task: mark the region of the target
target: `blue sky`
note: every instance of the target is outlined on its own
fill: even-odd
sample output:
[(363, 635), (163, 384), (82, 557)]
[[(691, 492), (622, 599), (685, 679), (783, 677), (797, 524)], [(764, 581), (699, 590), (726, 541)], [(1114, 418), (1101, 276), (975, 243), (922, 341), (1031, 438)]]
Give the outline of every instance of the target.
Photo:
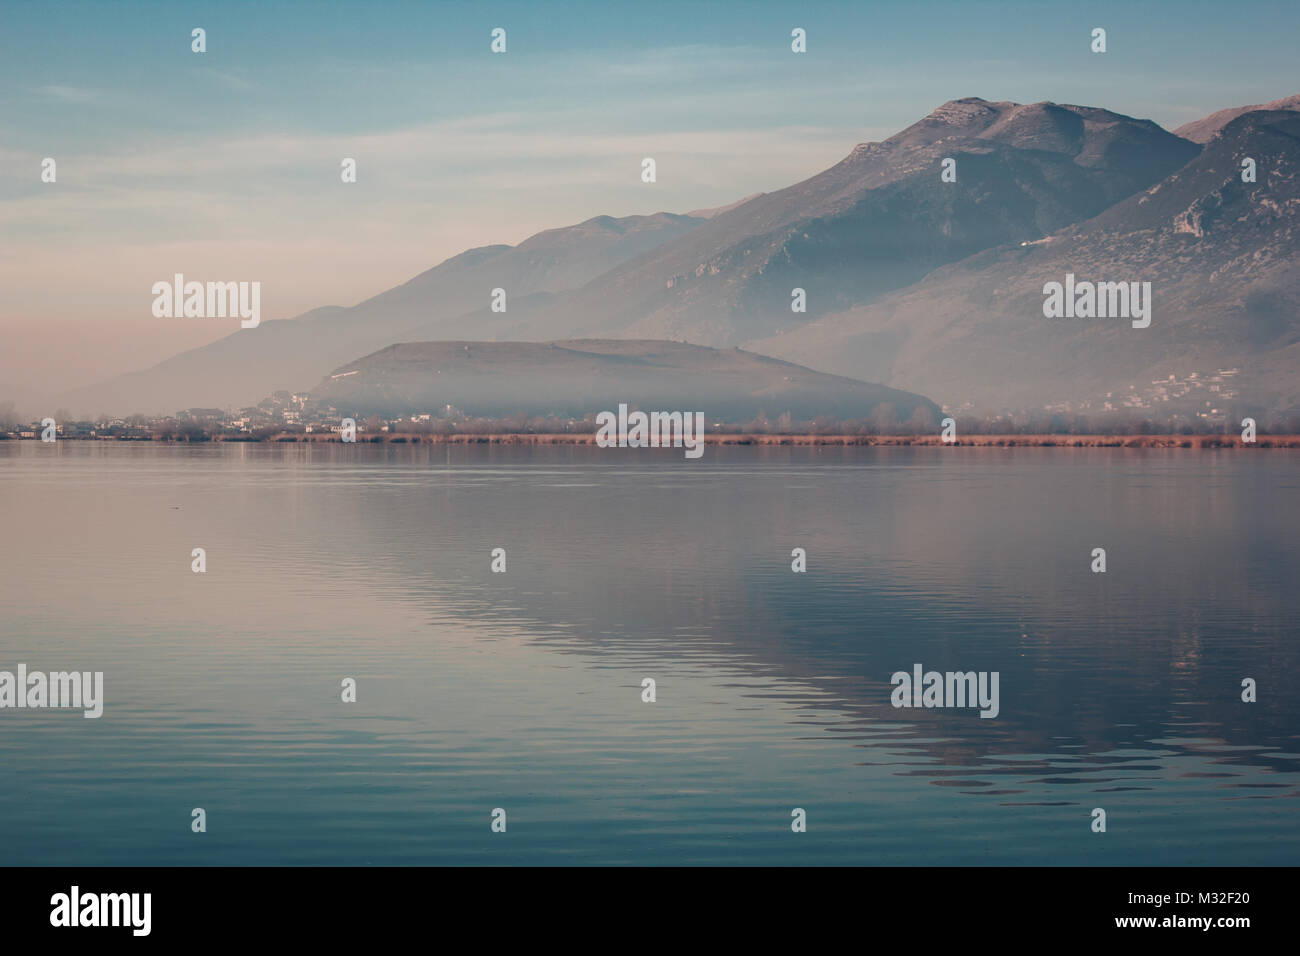
[[(591, 217), (715, 206), (808, 177), (843, 157), (857, 142), (885, 138), (949, 99), (963, 96), (1097, 105), (1175, 126), (1220, 108), (1274, 99), (1300, 91), (1295, 52), (1300, 33), (1300, 3), (741, 3), (533, 3), (4, 2), (0, 9), (0, 327), (11, 347), (0, 359), (0, 400), (8, 380), (21, 389), (62, 374), (77, 382), (145, 364), (232, 330), (204, 323), (161, 325), (148, 314), (150, 285), (176, 272), (262, 280), (264, 317), (288, 317), (322, 304), (354, 304), (472, 245), (520, 241), (535, 231)], [(358, 159), (358, 184), (342, 186), (337, 171), (344, 155)], [(651, 187), (638, 180), (641, 156), (655, 156), (660, 180)], [(58, 184), (39, 182), (40, 159), (58, 160)], [(508, 53), (488, 52), (490, 29), (507, 29)], [(1094, 26), (1108, 29), (1108, 53), (1088, 51)], [(790, 53), (790, 29), (808, 32), (808, 54)], [(190, 52), (190, 30), (207, 29), (207, 53)], [(63, 343), (57, 366), (45, 359), (49, 342)]]

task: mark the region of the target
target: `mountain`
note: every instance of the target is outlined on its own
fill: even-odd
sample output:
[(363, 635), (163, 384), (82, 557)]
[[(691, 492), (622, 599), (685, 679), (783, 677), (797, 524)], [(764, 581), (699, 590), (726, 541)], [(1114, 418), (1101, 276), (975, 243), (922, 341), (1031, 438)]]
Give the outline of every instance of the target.
[(476, 417), (584, 417), (625, 404), (649, 411), (703, 411), (709, 421), (749, 422), (764, 415), (773, 420), (788, 412), (795, 422), (826, 416), (847, 420), (912, 421), (934, 428), (940, 418), (938, 406), (919, 395), (819, 372), (738, 349), (721, 350), (675, 342), (619, 339), (545, 342), (419, 342), (394, 345), (344, 365), (310, 391), (312, 402), (358, 418), (374, 414), (390, 417), (438, 411), (449, 405)]
[[(263, 321), (257, 328), (238, 331), (214, 343), (182, 353), (154, 367), (69, 393), (59, 403), (93, 413), (173, 412), (180, 408), (201, 406), (230, 407), (253, 404), (276, 388), (305, 389), (342, 361), (412, 336), (402, 334), (414, 326), (442, 323), (441, 337), (494, 337), (479, 311), (489, 304), (493, 288), (507, 289), (507, 313), (487, 313), (487, 317), (513, 321), (524, 298), (577, 287), (625, 260), (690, 231), (706, 220), (661, 212), (650, 216), (597, 217), (574, 226), (540, 232), (516, 246), (496, 245), (470, 249), (398, 286), (349, 308), (323, 307), (291, 320)], [(454, 324), (459, 317), (474, 313), (473, 324)]]
[[(712, 346), (743, 343), (873, 299), (918, 280), (936, 268), (992, 246), (1036, 238), (1097, 213), (1176, 170), (1198, 153), (1199, 147), (1148, 122), (1100, 109), (1044, 103), (1024, 105), (971, 98), (952, 101), (884, 142), (859, 145), (839, 164), (794, 186), (753, 198), (678, 238), (617, 267), (577, 291), (559, 296), (554, 305), (525, 323), (523, 337), (540, 339), (580, 334), (683, 339)], [(957, 160), (957, 183), (941, 182), (939, 165), (944, 157)], [(806, 289), (808, 312), (798, 315), (790, 309), (793, 288)]]
[[(1293, 379), (1296, 142), (1293, 109), (1222, 111), (1188, 127), (1204, 146), (1145, 121), (1099, 108), (1041, 103), (1025, 105), (970, 98), (951, 101), (883, 142), (862, 144), (836, 165), (800, 183), (691, 216), (602, 217), (537, 235), (519, 245), (473, 249), (349, 309), (324, 308), (292, 321), (269, 322), (61, 402), (75, 409), (134, 411), (251, 404), (274, 389), (304, 390), (341, 363), (398, 342), (514, 340), (540, 342), (577, 338), (681, 340), (711, 346), (741, 345), (820, 369), (932, 396), (956, 410), (1131, 409), (1217, 416), (1222, 396), (1245, 408), (1290, 409), (1298, 401)], [(1041, 285), (1073, 273), (1085, 279), (1153, 282), (1157, 311), (1151, 329), (1126, 330), (1116, 323), (1046, 321), (1042, 316)], [(1257, 159), (1258, 183), (1240, 183), (1240, 160)], [(506, 289), (507, 311), (489, 309), (491, 289)], [(794, 288), (806, 289), (807, 312), (790, 310)], [(944, 158), (956, 160), (956, 182), (940, 179)]]
[(761, 193), (755, 193), (734, 202), (721, 206), (703, 209), (689, 211), (686, 215), (697, 218), (710, 219), (724, 212), (727, 212), (763, 194)]
[[(1094, 414), (1112, 409), (1152, 416), (1228, 417), (1243, 412), (1290, 413), (1300, 408), (1300, 219), (1300, 112), (1248, 111), (1227, 122), (1186, 167), (1090, 219), (1034, 242), (1003, 245), (933, 272), (918, 283), (864, 307), (841, 312), (784, 335), (753, 342), (747, 347), (837, 373), (865, 378), (928, 394), (949, 408), (981, 412), (1043, 410), (1048, 406)], [(1150, 281), (1154, 312), (1149, 329), (1135, 329), (1124, 319), (1045, 319), (1043, 284), (1063, 281), (1068, 272), (1090, 281)], [(1257, 182), (1243, 183), (1241, 160), (1256, 159)]]
[(408, 342), (456, 339), (477, 336), (482, 340), (523, 340), (527, 338), (530, 320), (552, 307), (560, 298), (560, 293), (539, 292), (531, 294), (510, 296), (506, 312), (493, 312), (489, 303), (482, 307), (450, 319), (439, 317), (404, 330), (398, 335), (390, 337), (390, 341)]
[(1177, 135), (1197, 143), (1206, 143), (1220, 130), (1234, 119), (1247, 112), (1267, 110), (1300, 110), (1300, 94), (1290, 96), (1261, 105), (1234, 107), (1218, 111), (1198, 120), (1180, 126), (1173, 132)]

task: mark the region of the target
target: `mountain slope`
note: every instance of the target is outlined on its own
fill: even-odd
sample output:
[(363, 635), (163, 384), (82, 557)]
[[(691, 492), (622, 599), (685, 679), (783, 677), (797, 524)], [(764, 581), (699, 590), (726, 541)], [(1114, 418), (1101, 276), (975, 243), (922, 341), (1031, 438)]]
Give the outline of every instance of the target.
[[(1300, 128), (1300, 112), (1256, 110), (1232, 119), (1187, 166), (1145, 191), (1080, 224), (1034, 244), (1001, 246), (940, 270), (919, 283), (864, 308), (845, 311), (788, 334), (750, 343), (747, 347), (831, 371), (924, 392), (949, 407), (984, 412), (1037, 409), (1068, 403), (1072, 410), (1098, 414), (1110, 406), (1156, 417), (1265, 410), (1282, 414), (1300, 407)], [(1136, 330), (1124, 319), (1051, 319), (1043, 317), (1043, 283), (1063, 280), (1068, 272), (1085, 281), (1151, 281), (1154, 307), (1150, 328)], [(1257, 160), (1258, 182), (1242, 183), (1240, 161), (1246, 155)], [(1221, 369), (1240, 369), (1209, 387)]]
[[(530, 339), (585, 334), (679, 338), (705, 344), (733, 344), (801, 324), (815, 317), (865, 302), (919, 279), (937, 267), (998, 244), (1034, 238), (1095, 214), (1177, 169), (1198, 153), (1198, 147), (1150, 123), (1104, 110), (1047, 103), (1024, 105), (973, 98), (953, 101), (884, 142), (859, 145), (836, 166), (789, 188), (757, 196), (685, 235), (610, 271), (577, 291), (557, 297), (556, 304), (527, 323), (525, 333)], [(940, 160), (957, 159), (957, 183), (940, 182)], [(791, 312), (791, 289), (807, 290), (808, 313)]]
[(522, 297), (577, 287), (621, 262), (695, 228), (705, 220), (666, 213), (617, 219), (603, 215), (574, 226), (540, 232), (516, 246), (494, 245), (468, 250), (398, 286), (351, 307), (318, 309), (294, 320), (263, 321), (258, 328), (241, 330), (214, 343), (181, 354), (154, 367), (69, 393), (60, 401), (72, 408), (97, 412), (173, 412), (182, 407), (250, 405), (277, 388), (305, 389), (341, 362), (396, 341), (417, 324), (445, 323), (446, 331), (433, 337), (452, 337), (469, 331), (454, 324), (459, 317), (488, 306), (493, 288), (507, 289), (507, 308)]
[(1206, 143), (1228, 123), (1247, 112), (1274, 110), (1300, 110), (1300, 93), (1264, 104), (1236, 107), (1220, 110), (1200, 119), (1183, 125), (1174, 130), (1174, 134), (1197, 143)]
[(376, 414), (391, 416), (436, 412), (449, 404), (476, 417), (545, 416), (581, 418), (625, 403), (649, 411), (704, 411), (709, 421), (748, 422), (764, 414), (773, 420), (788, 412), (796, 422), (827, 415), (842, 419), (914, 420), (930, 429), (938, 422), (938, 407), (922, 396), (820, 372), (736, 349), (720, 350), (674, 342), (619, 339), (546, 342), (420, 342), (394, 345), (340, 367), (311, 391), (312, 403), (358, 417)]

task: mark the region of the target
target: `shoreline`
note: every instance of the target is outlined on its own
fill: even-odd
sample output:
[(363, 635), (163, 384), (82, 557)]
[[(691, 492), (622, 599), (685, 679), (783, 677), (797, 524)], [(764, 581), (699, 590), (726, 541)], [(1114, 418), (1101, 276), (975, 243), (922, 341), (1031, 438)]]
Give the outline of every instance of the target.
[[(882, 435), (836, 435), (741, 433), (721, 433), (702, 436), (705, 444), (747, 446), (938, 447), (947, 445), (965, 447), (1184, 448), (1220, 448), (1249, 447), (1236, 436), (1216, 435), (1145, 435), (1123, 436), (1099, 435), (971, 435), (946, 443), (936, 434), (890, 436)], [(494, 433), (490, 434), (414, 435), (384, 436), (377, 444), (404, 444), (595, 445), (595, 434), (565, 434)], [(1258, 436), (1256, 447), (1300, 449), (1300, 435)], [(338, 441), (336, 435), (324, 436), (287, 436), (269, 440), (284, 442), (295, 440)]]
[[(1243, 443), (1238, 435), (1078, 435), (1032, 434), (968, 435), (946, 444), (937, 434), (911, 435), (831, 435), (744, 433), (718, 433), (702, 436), (706, 445), (769, 446), (910, 447), (915, 446), (1101, 448), (1177, 448), (1181, 449), (1268, 448), (1300, 449), (1300, 435), (1259, 435), (1254, 443)], [(359, 435), (356, 444), (553, 445), (596, 445), (594, 433), (504, 433), (408, 434)], [(166, 444), (233, 443), (237, 444), (308, 443), (344, 444), (336, 434), (280, 433), (257, 439), (240, 436), (215, 435), (202, 441), (149, 438), (121, 438), (109, 436), (61, 437), (60, 441), (160, 442)], [(40, 439), (22, 438), (9, 440), (17, 442), (36, 441)]]

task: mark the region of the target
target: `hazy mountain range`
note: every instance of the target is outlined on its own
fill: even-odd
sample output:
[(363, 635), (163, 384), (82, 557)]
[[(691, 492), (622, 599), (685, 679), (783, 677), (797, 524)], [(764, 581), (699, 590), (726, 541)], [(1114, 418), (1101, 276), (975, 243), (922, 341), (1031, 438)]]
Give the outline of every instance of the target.
[[(1131, 391), (1151, 395), (1146, 407), (1157, 413), (1224, 406), (1214, 393), (1155, 387), (1156, 381), (1212, 378), (1220, 370), (1237, 369), (1231, 383), (1235, 406), (1251, 413), (1300, 409), (1300, 277), (1296, 269), (1300, 243), (1300, 112), (1256, 111), (1233, 118), (1185, 168), (1098, 214), (1030, 245), (1000, 246), (936, 271), (915, 284), (869, 304), (815, 321), (789, 334), (752, 343), (754, 349), (829, 371), (904, 385), (953, 408), (968, 402), (981, 411), (1068, 402), (1100, 412), (1108, 402), (1118, 409)], [(1062, 280), (1068, 272), (1090, 280), (1152, 281), (1151, 327), (1137, 331), (1124, 320), (1043, 318), (1043, 283)], [(1242, 183), (1240, 162), (1245, 157), (1256, 159), (1258, 182)]]
[(497, 245), (471, 249), (351, 308), (323, 307), (291, 320), (263, 321), (258, 328), (241, 330), (206, 346), (189, 350), (152, 368), (71, 393), (64, 403), (74, 409), (170, 413), (185, 407), (223, 407), (252, 405), (276, 389), (306, 390), (339, 365), (393, 343), (429, 337), (410, 330), (435, 315), (460, 316), (488, 306), (492, 288), (507, 289), (507, 313), (489, 313), (501, 321), (498, 328), (484, 330), (474, 338), (510, 338), (513, 323), (528, 309), (529, 296), (579, 287), (616, 264), (683, 234), (706, 219), (664, 213), (621, 218), (598, 217), (572, 227), (544, 231), (515, 246)]
[[(475, 340), (654, 339), (746, 348), (818, 369), (926, 395), (947, 406), (981, 413), (1069, 404), (1094, 410), (1150, 388), (1153, 381), (1233, 369), (1233, 405), (1282, 412), (1300, 409), (1297, 238), (1300, 96), (1260, 106), (1221, 111), (1170, 133), (1153, 123), (1090, 107), (954, 100), (884, 142), (857, 145), (842, 162), (796, 185), (690, 215), (604, 217), (541, 233), (518, 245), (474, 248), (352, 308), (323, 308), (292, 320), (268, 321), (148, 369), (70, 394), (62, 402), (77, 410), (127, 413), (252, 404), (276, 389), (308, 390), (337, 369), (395, 343)], [(1083, 279), (1152, 282), (1153, 322), (1141, 330), (1113, 320), (1056, 320), (1042, 316), (1042, 286), (1070, 272)], [(507, 311), (490, 311), (491, 290), (506, 289)], [(1242, 183), (1241, 160), (1256, 160), (1257, 182)], [(941, 160), (956, 160), (956, 182), (940, 181)], [(790, 311), (794, 288), (806, 290), (807, 312)], [(520, 365), (511, 386), (527, 391), (529, 368)], [(1159, 413), (1182, 399), (1149, 395)]]

